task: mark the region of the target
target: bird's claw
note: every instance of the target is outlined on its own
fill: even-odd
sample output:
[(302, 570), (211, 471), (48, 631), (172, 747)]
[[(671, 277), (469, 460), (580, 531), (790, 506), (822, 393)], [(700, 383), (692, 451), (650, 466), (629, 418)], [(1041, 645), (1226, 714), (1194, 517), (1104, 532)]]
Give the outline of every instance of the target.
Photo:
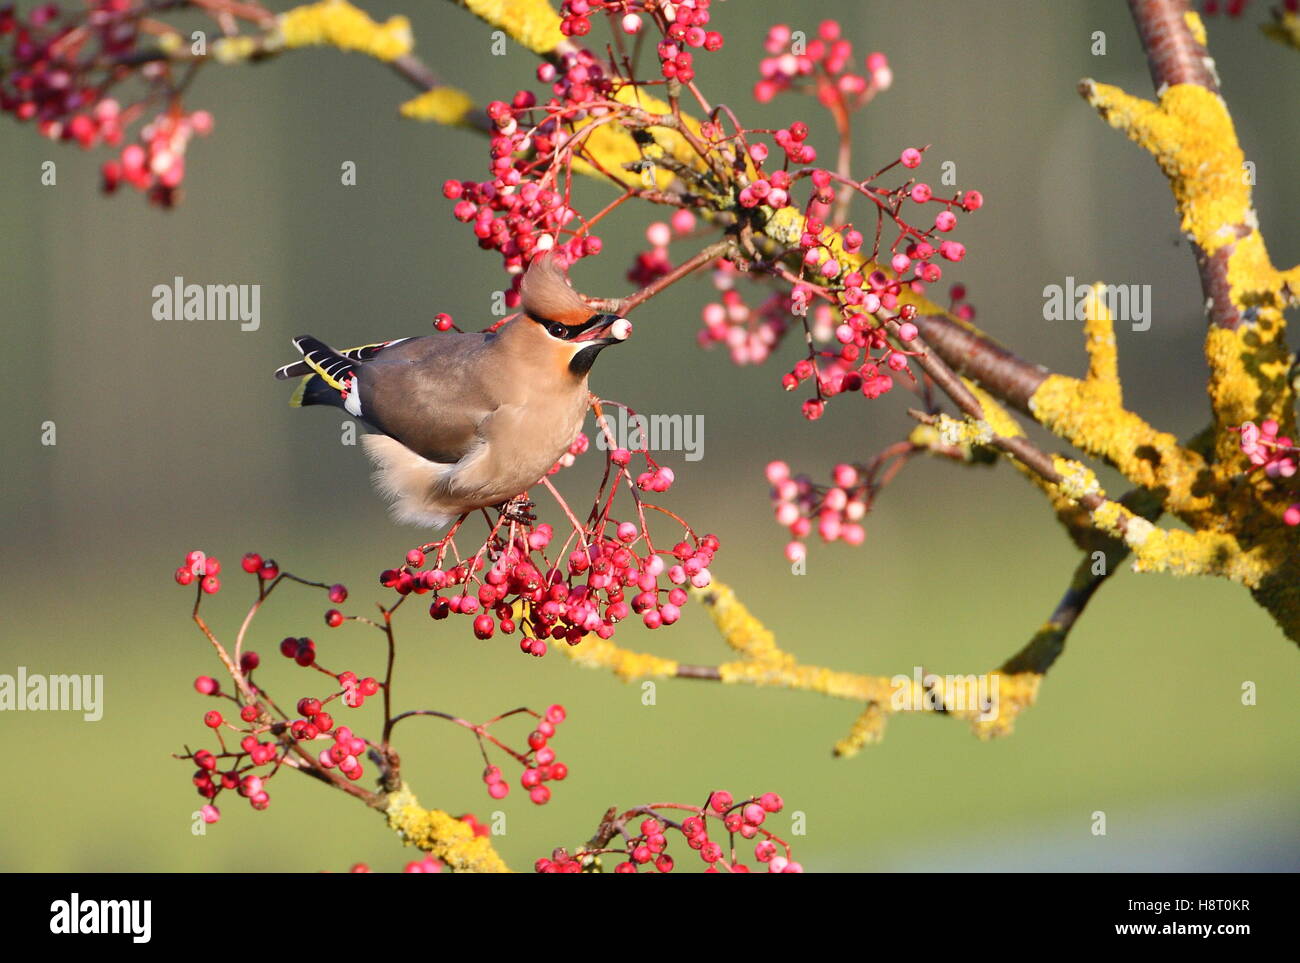
[(530, 524), (536, 521), (536, 516), (529, 510), (535, 507), (535, 503), (526, 497), (519, 497), (502, 504), (499, 509), (506, 521), (524, 524)]

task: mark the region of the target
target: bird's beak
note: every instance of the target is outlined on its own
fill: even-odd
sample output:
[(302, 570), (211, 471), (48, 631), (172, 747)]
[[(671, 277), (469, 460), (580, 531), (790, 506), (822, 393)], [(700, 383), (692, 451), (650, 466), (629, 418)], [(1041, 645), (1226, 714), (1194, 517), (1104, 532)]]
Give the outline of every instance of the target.
[(630, 337), (632, 326), (630, 321), (616, 314), (600, 314), (598, 320), (579, 335), (573, 339), (573, 343), (598, 343), (604, 345), (616, 344), (626, 340)]

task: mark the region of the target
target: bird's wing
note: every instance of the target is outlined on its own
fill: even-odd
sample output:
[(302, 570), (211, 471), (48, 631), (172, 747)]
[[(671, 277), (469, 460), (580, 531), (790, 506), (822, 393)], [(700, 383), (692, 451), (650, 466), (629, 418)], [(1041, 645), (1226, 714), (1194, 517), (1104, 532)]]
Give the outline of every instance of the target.
[[(385, 349), (415, 339), (411, 338), (404, 338), (344, 349), (335, 352), (352, 361), (366, 362), (372, 360), (377, 354)], [(284, 366), (276, 370), (275, 377), (281, 380), (286, 380), (311, 374), (314, 370), (305, 358)]]
[(447, 334), (412, 339), (380, 351), (374, 359), (356, 369), (362, 409), (365, 420), (424, 458), (437, 463), (454, 463), (466, 455), (479, 440), (479, 428), (511, 391), (507, 382), (495, 369), (491, 338), (480, 334)]

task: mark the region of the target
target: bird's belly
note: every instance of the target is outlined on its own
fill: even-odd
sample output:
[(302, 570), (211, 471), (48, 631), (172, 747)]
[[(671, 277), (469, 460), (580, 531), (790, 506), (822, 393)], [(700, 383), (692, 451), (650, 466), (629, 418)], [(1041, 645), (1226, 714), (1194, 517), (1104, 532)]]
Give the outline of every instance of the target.
[(498, 504), (523, 492), (538, 482), (568, 450), (581, 428), (588, 405), (585, 392), (580, 404), (556, 417), (554, 410), (532, 414), (525, 407), (507, 434), (509, 441), (490, 437), (458, 463), (445, 477), (448, 494), (461, 501), (466, 510)]

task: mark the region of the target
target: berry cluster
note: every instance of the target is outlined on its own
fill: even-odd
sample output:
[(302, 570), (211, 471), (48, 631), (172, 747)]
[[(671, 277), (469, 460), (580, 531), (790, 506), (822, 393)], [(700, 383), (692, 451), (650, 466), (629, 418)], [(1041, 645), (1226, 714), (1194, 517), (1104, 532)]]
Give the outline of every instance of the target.
[[(380, 686), (372, 677), (358, 682), (355, 674), (347, 671), (336, 676), (341, 688), (322, 699), (306, 696), (297, 701), (298, 718), (288, 720), (252, 679), (261, 657), (250, 650), (240, 655), (239, 681), (243, 683), (240, 694), (225, 694), (216, 679), (203, 675), (194, 680), (194, 690), (205, 696), (230, 699), (237, 707), (241, 727), (227, 721), (219, 710), (208, 710), (203, 717), (203, 724), (214, 732), (221, 746), (217, 753), (204, 749), (188, 755), (199, 767), (193, 779), (199, 794), (209, 801), (202, 811), (206, 822), (216, 822), (221, 814), (214, 803), (221, 791), (234, 789), (257, 810), (266, 809), (271, 799), (264, 784), (296, 757), (312, 760), (323, 771), (336, 769), (348, 780), (355, 783), (365, 774), (361, 761), (371, 745), (346, 726), (338, 726), (325, 707), (338, 698), (351, 708), (359, 708), (363, 701), (359, 693), (374, 695)], [(280, 650), (305, 667), (315, 665), (315, 645), (310, 639), (285, 639)], [(239, 734), (238, 751), (227, 748), (224, 730)], [(322, 741), (332, 743), (317, 749)]]
[(174, 579), (180, 586), (187, 586), (198, 580), (201, 590), (207, 594), (214, 594), (220, 590), (221, 584), (219, 576), (221, 565), (219, 559), (206, 557), (201, 551), (190, 551), (186, 556), (183, 564), (174, 571)]
[(639, 253), (627, 274), (628, 280), (641, 287), (646, 287), (666, 275), (673, 268), (669, 253), (669, 246), (674, 237), (680, 238), (692, 235), (696, 226), (696, 216), (690, 211), (683, 208), (675, 211), (669, 222), (657, 221), (648, 226), (645, 236), (650, 248)]
[[(257, 596), (231, 654), (201, 619), (198, 609), (204, 597), (218, 590), (219, 561), (199, 551), (192, 551), (174, 577), (183, 586), (199, 581), (193, 618), (218, 653), (235, 687), (228, 693), (213, 676), (197, 676), (192, 685), (200, 695), (232, 702), (237, 723), (215, 708), (204, 713), (202, 721), (219, 742), (217, 748), (188, 751), (181, 757), (195, 763), (194, 786), (206, 802), (201, 815), (209, 824), (221, 818), (215, 802), (223, 791), (234, 790), (259, 811), (271, 803), (266, 783), (284, 768), (306, 768), (341, 787), (359, 782), (366, 773), (362, 760), (371, 758), (387, 784), (396, 784), (398, 762), (388, 745), (388, 735), (397, 721), (414, 716), (436, 716), (472, 731), (480, 744), (491, 743), (522, 766), (521, 784), (535, 804), (545, 804), (552, 792), (544, 783), (564, 780), (568, 771), (549, 744), (566, 713), (563, 706), (553, 705), (542, 715), (523, 707), (478, 725), (435, 710), (414, 710), (394, 716), (388, 715), (392, 665), (384, 681), (350, 671), (334, 672), (319, 663), (315, 640), (288, 636), (279, 644), (280, 654), (331, 679), (326, 693), (301, 696), (294, 705), (296, 715), (287, 714), (253, 678), (262, 661), (257, 652), (241, 649), (254, 615), (270, 594), (286, 580), (323, 590), (334, 604), (343, 605), (349, 594), (343, 585), (311, 582), (280, 571), (277, 565), (252, 552), (244, 556), (242, 567), (257, 581)], [(360, 736), (352, 727), (336, 724), (331, 708), (361, 709), (369, 697), (384, 695), (384, 738), (376, 743)], [(524, 749), (512, 749), (489, 731), (495, 723), (521, 713), (538, 719)], [(378, 627), (387, 637), (390, 648), (395, 645), (390, 617), (394, 609), (385, 610), (382, 624), (333, 610), (327, 620), (331, 626), (354, 620)], [(484, 777), (493, 799), (503, 798), (509, 790), (498, 767), (490, 765)], [(487, 830), (471, 817), (463, 817), (474, 825), (476, 834)], [(238, 747), (227, 744), (232, 732)]]
[(212, 130), (212, 115), (203, 109), (187, 115), (178, 112), (161, 114), (141, 129), (140, 142), (127, 145), (117, 159), (106, 161), (101, 168), (104, 191), (111, 194), (123, 181), (140, 191), (148, 191), (151, 199), (165, 207), (173, 206), (185, 171), (185, 155), (188, 144), (194, 133), (204, 136)]
[[(592, 55), (579, 49), (566, 55), (560, 69), (548, 62), (538, 68), (538, 79), (551, 85), (554, 96), (540, 107), (534, 93), (520, 89), (509, 102), (491, 101), (486, 112), (494, 127), (489, 146), (491, 178), (480, 182), (449, 180), (443, 184), (443, 196), (455, 201), (453, 216), (473, 226), (480, 248), (501, 252), (507, 271), (519, 277), (534, 254), (551, 248), (565, 265), (601, 252), (602, 240), (589, 232), (589, 226), (570, 205), (567, 169), (574, 153), (581, 153), (585, 137), (578, 131), (596, 104), (605, 103), (613, 94), (618, 83)], [(514, 307), (518, 302), (517, 286), (507, 295), (507, 303)]]
[[(534, 863), (537, 873), (577, 873), (597, 869), (600, 855), (625, 856), (615, 867), (615, 873), (635, 873), (650, 867), (663, 874), (675, 870), (677, 863), (667, 851), (670, 833), (679, 834), (706, 866), (706, 872), (750, 873), (751, 869), (737, 854), (737, 837), (744, 840), (760, 839), (753, 848), (754, 859), (770, 873), (802, 873), (802, 865), (790, 860), (789, 846), (763, 826), (768, 816), (783, 809), (782, 797), (770, 792), (737, 802), (727, 791), (714, 791), (702, 808), (680, 804), (661, 804), (637, 808), (603, 824), (594, 844), (570, 854), (562, 848)], [(710, 821), (721, 824), (728, 836), (726, 846), (709, 835)], [(685, 811), (691, 813), (678, 822), (664, 812)]]
[[(803, 317), (812, 347), (806, 359), (781, 379), (787, 391), (810, 379), (814, 382), (817, 396), (804, 404), (804, 414), (811, 420), (821, 416), (826, 399), (846, 391), (859, 391), (870, 400), (890, 391), (898, 373), (910, 374), (907, 345), (917, 337), (915, 303), (906, 303), (907, 297), (924, 295), (928, 286), (940, 280), (943, 272), (935, 257), (956, 263), (966, 256), (962, 243), (935, 236), (953, 230), (958, 222), (953, 207), (972, 212), (982, 206), (982, 197), (975, 191), (940, 201), (924, 183), (890, 192), (900, 206), (904, 195), (918, 205), (937, 201), (943, 205), (930, 228), (923, 231), (896, 219), (899, 230), (889, 261), (892, 274), (878, 268), (865, 274), (854, 267), (851, 258), (863, 249), (863, 236), (851, 227), (828, 233), (825, 223), (810, 213), (798, 245), (802, 251), (802, 272), (793, 280), (792, 299), (794, 313)], [(817, 348), (819, 331), (807, 324), (806, 317), (815, 298), (829, 302), (838, 316), (830, 347)], [(833, 174), (817, 169), (809, 175), (817, 190), (812, 205), (826, 207), (832, 200)], [(913, 158), (905, 151), (898, 161), (906, 166)], [(880, 256), (879, 241), (869, 260), (874, 263)]]
[(1297, 473), (1296, 449), (1290, 437), (1277, 435), (1281, 427), (1275, 419), (1266, 419), (1257, 426), (1252, 422), (1246, 422), (1239, 428), (1242, 452), (1247, 455), (1252, 466), (1263, 469), (1269, 479), (1291, 478)]
[(843, 37), (840, 23), (828, 19), (819, 25), (817, 36), (810, 41), (784, 24), (774, 25), (769, 31), (764, 46), (769, 56), (760, 61), (760, 79), (754, 87), (754, 98), (761, 103), (767, 103), (781, 92), (810, 86), (823, 106), (832, 109), (858, 109), (877, 93), (888, 89), (892, 83), (892, 72), (884, 53), (874, 52), (865, 59), (865, 73), (857, 73), (850, 69), (854, 62), (852, 43)]
[(862, 521), (872, 509), (881, 492), (916, 455), (932, 451), (957, 457), (969, 457), (959, 451), (930, 447), (926, 443), (906, 439), (887, 446), (861, 464), (840, 463), (833, 467), (829, 484), (820, 484), (803, 474), (793, 475), (788, 464), (782, 461), (771, 461), (765, 469), (770, 488), (776, 522), (789, 531), (792, 539), (785, 547), (786, 559), (794, 564), (806, 558), (807, 550), (803, 540), (814, 531), (826, 543), (838, 541), (853, 546), (862, 545), (866, 536)]
[[(721, 261), (713, 273), (713, 284), (721, 293), (721, 301), (707, 303), (702, 311), (703, 329), (697, 334), (697, 342), (703, 347), (721, 343), (728, 348), (733, 362), (738, 365), (763, 363), (779, 345), (789, 329), (793, 302), (788, 293), (778, 291), (771, 294), (755, 309), (747, 305), (735, 287), (737, 271), (729, 261)], [(830, 316), (829, 306), (821, 305), (826, 317)]]
[[(180, 93), (172, 78), (171, 65), (163, 57), (141, 57), (136, 46), (148, 7), (133, 0), (88, 0), (85, 13), (65, 13), (54, 3), (37, 4), (24, 19), (10, 4), (0, 8), (0, 36), (13, 36), (8, 56), (0, 61), (0, 108), (21, 121), (33, 121), (42, 135), (51, 139), (75, 142), (86, 150), (101, 143), (116, 148), (122, 146), (126, 130), (152, 106), (162, 100), (167, 106), (141, 130), (140, 141), (124, 147), (119, 157), (102, 165), (104, 191), (113, 192), (124, 180), (162, 206), (174, 205), (184, 173), (184, 152), (192, 133), (206, 134), (212, 127), (212, 116), (203, 110), (187, 115), (180, 108)], [(133, 74), (146, 88), (138, 100), (125, 107), (105, 93)], [(168, 39), (178, 40), (179, 34), (168, 33)]]
[[(90, 65), (100, 58), (123, 58), (133, 51), (138, 35), (137, 19), (129, 13), (131, 0), (93, 0), (82, 24), (70, 17), (65, 21), (57, 4), (43, 3), (33, 7), (25, 19), (10, 3), (0, 7), (0, 36), (13, 37), (0, 78), (0, 108), (22, 121), (35, 121), (46, 137), (83, 140), (87, 135), (87, 120), (93, 127), (97, 120), (89, 113), (100, 97), (101, 82)], [(77, 131), (69, 129), (75, 120)]]
[(805, 475), (793, 476), (786, 462), (774, 461), (767, 465), (766, 476), (771, 486), (777, 522), (789, 530), (793, 540), (787, 545), (785, 553), (788, 560), (793, 562), (806, 557), (806, 549), (801, 540), (811, 533), (815, 521), (818, 535), (826, 542), (842, 541), (853, 546), (860, 545), (865, 539), (865, 531), (860, 521), (868, 511), (872, 492), (858, 468), (848, 464), (836, 465), (833, 471), (833, 487), (817, 486)]
[[(199, 579), (202, 590), (209, 595), (220, 591), (221, 583), (218, 576), (221, 570), (221, 563), (215, 558), (208, 557), (198, 550), (187, 553), (183, 564), (174, 572), (174, 579), (179, 585), (186, 586)], [(280, 568), (274, 560), (264, 559), (255, 552), (243, 555), (241, 566), (245, 572), (257, 575), (264, 582), (272, 582), (280, 576)], [(346, 598), (346, 589), (340, 585), (331, 588), (331, 600), (340, 601)], [(342, 597), (333, 598), (340, 592)]]
[(664, 37), (657, 47), (661, 73), (664, 78), (685, 83), (691, 82), (695, 76), (692, 50), (717, 51), (725, 42), (720, 32), (705, 29), (710, 21), (710, 0), (564, 0), (561, 7), (561, 32), (570, 37), (583, 37), (590, 33), (592, 17), (596, 15), (617, 16), (621, 32), (633, 37), (643, 31), (646, 17), (660, 30)]
[[(566, 265), (599, 253), (604, 243), (590, 231), (603, 214), (587, 221), (570, 205), (570, 173), (574, 160), (594, 160), (584, 152), (589, 134), (633, 111), (617, 102), (618, 91), (627, 84), (616, 63), (602, 64), (590, 51), (575, 45), (564, 49), (558, 63), (544, 63), (538, 68), (537, 79), (550, 87), (551, 97), (542, 104), (531, 91), (518, 90), (510, 100), (489, 103), (486, 112), (493, 126), (489, 147), (490, 177), (482, 181), (450, 180), (443, 183), (443, 195), (454, 201), (453, 216), (472, 225), (480, 247), (500, 252), (508, 272), (520, 276), (535, 253), (552, 248)], [(704, 28), (710, 17), (708, 0), (642, 2), (638, 0), (564, 0), (561, 31), (574, 38), (589, 34), (594, 15), (616, 14), (626, 34), (639, 34), (647, 17), (664, 35), (657, 50), (664, 79), (688, 83), (695, 77), (691, 49), (718, 50), (722, 45), (722, 35)], [(668, 269), (663, 250), (641, 255), (629, 275), (645, 284)], [(518, 303), (517, 283), (506, 299), (512, 307)]]
[[(1280, 425), (1273, 419), (1265, 419), (1258, 425), (1248, 421), (1239, 427), (1241, 449), (1254, 468), (1261, 468), (1269, 479), (1276, 481), (1293, 477), (1297, 472), (1297, 455), (1300, 451), (1288, 436), (1279, 436)], [(1288, 506), (1283, 515), (1284, 522), (1289, 526), (1300, 525), (1300, 502)]]
[[(520, 650), (537, 657), (547, 654), (547, 639), (577, 644), (590, 633), (607, 640), (621, 621), (636, 613), (648, 629), (676, 623), (688, 598), (686, 586), (704, 587), (710, 583), (709, 567), (719, 541), (710, 535), (678, 542), (668, 554), (637, 546), (648, 543), (648, 533), (635, 522), (610, 520), (583, 534), (587, 543), (553, 559), (548, 553), (555, 535), (549, 524), (511, 523), (520, 533), (503, 538), (499, 527), (471, 559), (446, 566), (443, 559), (453, 543), (450, 539), (412, 550), (402, 566), (381, 573), (380, 583), (402, 595), (434, 594), (428, 613), (437, 621), (456, 614), (472, 617), (475, 636), (490, 639), (498, 630), (507, 635), (520, 632)], [(644, 472), (637, 480), (644, 488), (665, 487), (671, 480), (670, 468), (657, 468), (656, 473)], [(421, 571), (430, 548), (437, 549), (433, 567)], [(610, 456), (616, 461), (623, 452), (615, 450)]]
[[(544, 784), (551, 781), (563, 781), (568, 775), (568, 765), (557, 760), (555, 752), (549, 743), (556, 733), (556, 727), (566, 719), (567, 713), (563, 705), (551, 705), (528, 737), (528, 750), (522, 753), (506, 750), (524, 766), (520, 779), (520, 785), (528, 793), (530, 801), (537, 805), (544, 805), (551, 798), (551, 790)], [(499, 800), (508, 796), (510, 786), (497, 765), (488, 765), (483, 772), (483, 780), (492, 799)]]

